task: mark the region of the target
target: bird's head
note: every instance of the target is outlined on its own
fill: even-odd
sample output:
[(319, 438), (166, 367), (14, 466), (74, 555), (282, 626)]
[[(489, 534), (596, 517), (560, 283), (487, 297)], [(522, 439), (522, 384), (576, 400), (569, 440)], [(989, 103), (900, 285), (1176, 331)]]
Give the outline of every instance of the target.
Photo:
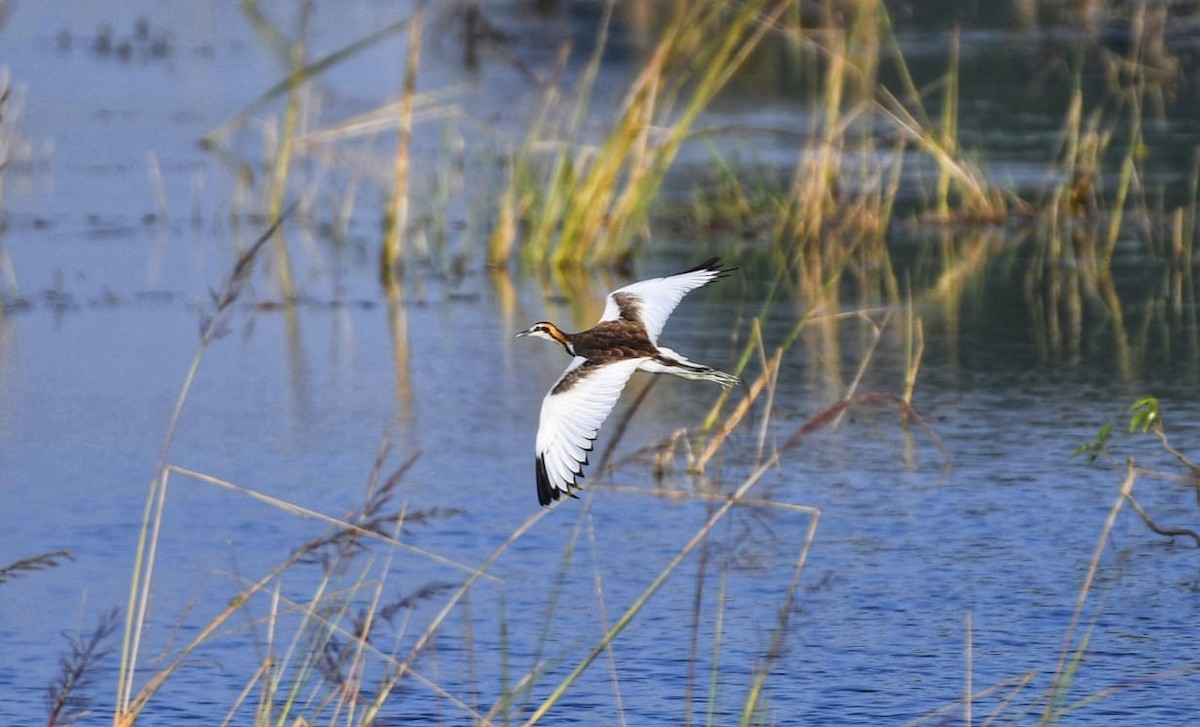
[(543, 321), (537, 323), (525, 330), (516, 334), (516, 337), (532, 336), (543, 338), (561, 343), (566, 339), (563, 332), (552, 323)]
[(530, 336), (543, 338), (557, 343), (563, 346), (569, 353), (573, 355), (573, 349), (567, 337), (554, 323), (543, 321), (534, 324), (530, 328), (516, 334), (516, 337)]

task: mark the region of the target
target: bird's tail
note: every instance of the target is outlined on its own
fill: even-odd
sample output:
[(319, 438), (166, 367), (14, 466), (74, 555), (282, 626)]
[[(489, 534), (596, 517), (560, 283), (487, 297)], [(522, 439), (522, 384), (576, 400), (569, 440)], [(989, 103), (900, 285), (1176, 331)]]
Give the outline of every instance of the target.
[(652, 359), (647, 360), (638, 368), (653, 373), (665, 373), (689, 379), (713, 381), (721, 385), (724, 389), (728, 389), (740, 383), (739, 379), (732, 375), (705, 365), (694, 363), (681, 355), (667, 348), (659, 347), (659, 355)]

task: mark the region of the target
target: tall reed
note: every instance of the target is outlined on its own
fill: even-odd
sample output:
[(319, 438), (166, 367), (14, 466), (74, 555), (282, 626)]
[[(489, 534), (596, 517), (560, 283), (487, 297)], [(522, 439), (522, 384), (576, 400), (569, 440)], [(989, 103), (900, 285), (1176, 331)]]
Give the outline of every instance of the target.
[[(612, 265), (629, 255), (632, 237), (646, 221), (649, 206), (699, 114), (707, 107), (790, 4), (757, 0), (731, 7), (723, 2), (678, 3), (660, 38), (629, 87), (615, 120), (597, 147), (589, 146), (580, 129), (591, 102), (591, 92), (601, 60), (613, 4), (608, 2), (597, 45), (576, 89), (576, 104), (547, 172), (540, 172), (529, 142), (519, 154), (511, 184), (533, 182), (535, 188), (507, 193), (508, 214), (513, 214), (514, 200), (531, 200), (521, 206), (530, 232), (522, 253), (526, 261), (562, 267), (601, 262)], [(528, 139), (557, 135), (544, 116), (536, 120)], [(503, 245), (495, 244), (490, 256), (494, 263), (502, 260)]]
[[(311, 12), (311, 3), (304, 2), (300, 15), (300, 28), (297, 39), (290, 49), (289, 58), (290, 70), (287, 99), (282, 130), (275, 153), (268, 204), (267, 216), (272, 225), (277, 225), (282, 218), (284, 200), (287, 195), (288, 178), (290, 173), (300, 111), (300, 99), (306, 78), (303, 72), (305, 53), (305, 40), (307, 25)], [(282, 231), (275, 238), (275, 261), (281, 294), (285, 302), (295, 299), (292, 265), (285, 237)]]
[(283, 221), (294, 208), (289, 208), (278, 217), (256, 242), (239, 256), (202, 329), (199, 344), (188, 369), (174, 406), (158, 456), (146, 498), (141, 527), (139, 531), (126, 610), (114, 720), (115, 724), (132, 724), (143, 705), (133, 702), (133, 689), (141, 643), (151, 598), (150, 590), (167, 489), (168, 457), (183, 409), (206, 351), (226, 323), (225, 317), (244, 290), (261, 249), (274, 237)]
[(418, 11), (409, 25), (408, 48), (399, 116), (399, 125), (391, 201), (389, 205), (384, 240), (381, 253), (381, 266), (385, 280), (393, 274), (403, 255), (402, 240), (408, 226), (409, 208), (408, 190), (414, 95), (421, 48), (421, 15)]

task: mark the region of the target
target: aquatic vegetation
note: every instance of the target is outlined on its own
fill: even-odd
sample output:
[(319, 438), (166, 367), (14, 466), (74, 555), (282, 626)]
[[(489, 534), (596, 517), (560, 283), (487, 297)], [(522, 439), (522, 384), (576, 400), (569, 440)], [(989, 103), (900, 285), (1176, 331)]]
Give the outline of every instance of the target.
[[(16, 269), (4, 245), (4, 239), (8, 224), (5, 212), (5, 187), (10, 175), (26, 170), (48, 155), (52, 147), (47, 144), (36, 144), (24, 134), (21, 123), (25, 100), (25, 90), (13, 82), (7, 66), (0, 66), (0, 324), (9, 307), (24, 306), (28, 302), (21, 298)], [(3, 342), (3, 330), (0, 330), (0, 342)]]
[(57, 680), (48, 687), (49, 705), (47, 723), (50, 727), (64, 727), (75, 724), (90, 715), (93, 698), (89, 693), (94, 687), (96, 674), (101, 669), (101, 664), (114, 650), (107, 642), (119, 624), (119, 613), (116, 608), (100, 617), (99, 622), (87, 637), (69, 637), (69, 652), (61, 658)]
[(66, 550), (58, 550), (23, 558), (8, 564), (0, 568), (0, 585), (23, 575), (56, 567), (64, 560), (68, 561), (73, 560), (71, 553)]
[[(134, 725), (160, 703), (170, 704), (178, 675), (235, 639), (259, 647), (260, 661), (225, 714), (225, 722), (375, 724), (414, 690), (475, 724), (534, 722), (556, 713), (607, 658), (614, 713), (626, 714), (620, 675), (622, 649), (647, 649), (633, 627), (661, 607), (689, 630), (681, 720), (772, 722), (771, 692), (803, 604), (822, 508), (784, 500), (763, 484), (820, 431), (854, 424), (853, 413), (900, 435), (899, 461), (926, 447), (937, 451), (947, 480), (951, 457), (921, 412), (926, 320), (936, 316), (952, 351), (970, 306), (989, 299), (988, 278), (1002, 277), (1019, 289), (1039, 361), (1077, 358), (1096, 335), (1112, 335), (1116, 376), (1136, 378), (1156, 341), (1199, 361), (1194, 278), (1198, 161), (1186, 189), (1153, 189), (1148, 112), (1164, 103), (1178, 70), (1156, 24), (1140, 20), (1129, 49), (1106, 56), (1108, 88), (1100, 97), (1085, 83), (1084, 56), (1073, 57), (1057, 148), (1038, 163), (1044, 182), (1010, 181), (961, 122), (965, 77), (962, 35), (950, 33), (935, 70), (913, 71), (884, 3), (681, 2), (664, 11), (619, 89), (599, 89), (617, 3), (605, 3), (588, 56), (575, 68), (567, 45), (549, 67), (528, 71), (541, 99), (514, 142), (458, 107), (458, 89), (423, 90), (431, 34), (446, 30), (436, 19), (414, 14), (312, 61), (304, 8), (296, 37), (289, 38), (246, 2), (264, 44), (276, 50), (283, 78), (205, 140), (231, 176), (234, 268), (203, 314), (200, 342), (171, 417), (147, 495), (125, 616), (114, 722)], [(404, 504), (400, 489), (416, 455), (385, 474), (389, 447), (381, 445), (362, 504), (337, 517), (174, 462), (170, 448), (201, 361), (245, 300), (256, 263), (271, 250), (277, 299), (260, 300), (254, 309), (284, 308), (292, 337), (307, 275), (282, 231), (292, 209), (302, 235), (325, 236), (334, 251), (360, 244), (378, 264), (391, 346), (397, 419), (413, 416), (408, 309), (429, 300), (419, 289), (429, 278), (457, 279), (485, 267), (496, 327), (508, 332), (519, 306), (509, 268), (537, 271), (546, 301), (566, 296), (573, 315), (594, 318), (576, 301), (649, 248), (654, 230), (682, 231), (667, 255), (713, 248), (755, 272), (756, 289), (731, 292), (754, 302), (729, 325), (727, 353), (747, 386), (722, 395), (702, 418), (660, 440), (618, 449), (650, 389), (644, 389), (615, 425), (599, 461), (597, 491), (707, 508), (699, 524), (666, 553), (645, 555), (649, 573), (613, 613), (587, 497), (566, 542), (513, 556), (547, 515), (536, 511), (502, 534), (473, 534), (485, 554), (464, 563), (414, 546), (412, 534), (452, 528), (457, 511)], [(329, 528), (252, 574), (219, 573), (228, 593), (151, 661), (152, 605), (166, 503), (184, 482), (268, 506), (272, 517), (313, 519)], [(1107, 694), (1074, 695), (1092, 642), (1094, 594), (1111, 534), (1126, 504), (1159, 536), (1200, 539), (1191, 528), (1162, 527), (1133, 495), (1134, 482), (1152, 473), (1116, 462), (1111, 425), (1076, 452), (1114, 467), (1122, 483), (1097, 539), (1045, 691), (1029, 696), (1045, 670), (1034, 669), (981, 687), (974, 682), (973, 613), (966, 611), (964, 698), (932, 717), (961, 710), (969, 723), (985, 698), (994, 702), (991, 718), (1035, 710), (1049, 724)], [(406, 30), (399, 101), (320, 128), (319, 75), (357, 53)], [(786, 524), (786, 566), (773, 573), (756, 651), (732, 654), (726, 629), (739, 614), (731, 589), (743, 520)], [(787, 79), (803, 103), (794, 129), (705, 129), (708, 112), (748, 73)], [(541, 630), (535, 644), (513, 644), (504, 591), (479, 593), (494, 583), (493, 569), (515, 558), (536, 558), (539, 569), (554, 570), (551, 592), (539, 594)], [(52, 699), (51, 721), (67, 722), (113, 628), (104, 620), (91, 637), (73, 641)], [(1160, 479), (1200, 486), (1196, 465), (1168, 440), (1159, 403), (1146, 398), (1134, 405), (1130, 427), (1155, 436), (1183, 473)], [(791, 357), (802, 358), (827, 400), (783, 424)], [(791, 165), (742, 158), (716, 141), (761, 133), (785, 140)], [(1112, 273), (1124, 255), (1160, 265), (1156, 285), (1134, 290)], [(229, 140), (251, 118), (278, 102), (281, 118), (262, 121), (259, 155)], [(583, 609), (601, 625), (556, 652), (550, 636)], [(662, 595), (686, 564), (696, 564), (690, 613)], [(568, 575), (588, 567), (595, 603), (564, 603)], [(0, 582), (60, 562), (62, 551), (0, 567)], [(396, 564), (404, 555), (437, 564), (452, 577), (418, 578)], [(881, 386), (874, 369), (880, 351), (903, 351)], [(486, 599), (497, 632), (480, 633), (471, 613)], [(438, 119), (441, 145), (417, 144), (422, 124)], [(485, 5), (465, 3), (473, 32), (483, 33)], [(352, 219), (379, 219), (371, 230), (350, 244)], [(239, 224), (267, 230), (240, 249)], [(440, 670), (452, 650), (466, 676)], [(684, 156), (704, 144), (708, 162)], [(613, 476), (637, 471), (633, 487)], [(417, 155), (436, 147), (433, 164)], [(719, 713), (732, 699), (738, 714)]]
[[(582, 136), (582, 121), (591, 114), (591, 91), (605, 48), (613, 4), (608, 2), (594, 50), (574, 92), (575, 104), (564, 126), (553, 125), (553, 113), (539, 113), (513, 163), (510, 185), (517, 188), (504, 196), (501, 220), (521, 219), (528, 231), (522, 246), (522, 257), (528, 262), (560, 266), (598, 263), (614, 264), (629, 258), (632, 243), (647, 221), (650, 205), (697, 118), (761, 42), (790, 3), (757, 1), (733, 6), (710, 2), (678, 4), (645, 62), (627, 90), (616, 117), (599, 144)], [(494, 264), (503, 264), (512, 236), (494, 237), (489, 260)], [(559, 140), (549, 163), (539, 163), (535, 147), (549, 138)], [(557, 90), (546, 96), (547, 111), (552, 112)]]
[(412, 130), (412, 121), (415, 86), (421, 47), (421, 16), (418, 12), (409, 25), (408, 50), (399, 117), (399, 126), (392, 198), (389, 208), (381, 258), (381, 266), (384, 277), (394, 274), (402, 255), (402, 237), (408, 228), (408, 190), (409, 158)]
[[(450, 615), (460, 612), (475, 584), (492, 578), (488, 570), (551, 511), (532, 513), (478, 565), (462, 564), (410, 544), (412, 530), (436, 525), (456, 512), (439, 509), (419, 510), (395, 501), (399, 485), (416, 460), (414, 455), (384, 478), (388, 449), (386, 438), (373, 466), (362, 507), (336, 518), (205, 473), (181, 467), (171, 462), (171, 444), (203, 356), (227, 325), (234, 306), (244, 292), (256, 260), (277, 231), (277, 222), (240, 256), (204, 321), (199, 345), (176, 403), (147, 496), (126, 613), (114, 724), (134, 725), (155, 701), (169, 699), (171, 679), (228, 636), (234, 616), (246, 614), (250, 629), (261, 629), (262, 663), (227, 710), (225, 723), (233, 723), (249, 710), (257, 722), (344, 720), (352, 724), (374, 724), (386, 704), (410, 680), (478, 723), (509, 722), (518, 701), (530, 698), (545, 668), (537, 658), (531, 671), (514, 682), (501, 675), (505, 688), (485, 714), (424, 674), (417, 664), (430, 657)], [(249, 498), (290, 516), (315, 519), (331, 526), (326, 533), (306, 541), (261, 574), (232, 576), (235, 594), (188, 634), (182, 646), (166, 646), (160, 659), (149, 669), (140, 667), (153, 599), (158, 546), (163, 537), (164, 509), (180, 482), (198, 483)], [(848, 396), (801, 425), (728, 495), (689, 493), (685, 496), (713, 504), (710, 515), (580, 661), (545, 697), (530, 707), (526, 723), (534, 723), (553, 708), (600, 655), (611, 650), (618, 636), (638, 617), (685, 560), (710, 537), (715, 527), (735, 511), (770, 511), (797, 516), (805, 523), (803, 540), (797, 547), (788, 585), (783, 589), (768, 651), (756, 666), (744, 698), (743, 723), (759, 718), (765, 696), (764, 687), (783, 648), (801, 577), (816, 538), (819, 508), (747, 497), (750, 491), (810, 434), (833, 423), (848, 408), (888, 402), (924, 428), (922, 418), (897, 396)], [(101, 656), (109, 627), (74, 648), (58, 692), (63, 713), (77, 703), (70, 700)], [(396, 558), (402, 553), (430, 560), (457, 571), (459, 579), (406, 585), (399, 596), (387, 596)], [(422, 603), (442, 605), (415, 639), (408, 631), (408, 616)], [(299, 599), (282, 579), (318, 567), (311, 595)], [(574, 556), (570, 546), (563, 553), (560, 578)], [(556, 621), (553, 597), (546, 613), (547, 628)], [(714, 667), (710, 689), (717, 689), (719, 678)], [(711, 650), (719, 658), (721, 643), (718, 637)], [(697, 626), (702, 620), (698, 609), (691, 618)], [(376, 544), (387, 548), (380, 558), (375, 553)]]
[[(1156, 397), (1148, 396), (1137, 399), (1128, 409), (1130, 413), (1128, 431), (1130, 435), (1151, 433), (1157, 438), (1162, 451), (1170, 456), (1176, 465), (1182, 469), (1182, 474), (1142, 467), (1134, 468), (1134, 456), (1126, 455), (1124, 466), (1129, 472), (1129, 485), (1121, 493), (1148, 527), (1157, 534), (1172, 537), (1191, 537), (1200, 548), (1200, 533), (1185, 527), (1165, 528), (1156, 524), (1132, 495), (1133, 482), (1137, 476), (1169, 482), (1190, 484), (1195, 488), (1197, 505), (1200, 506), (1200, 466), (1184, 453), (1172, 445), (1168, 436), (1160, 402)], [(1109, 421), (1100, 427), (1094, 441), (1078, 445), (1072, 456), (1086, 455), (1087, 466), (1093, 466), (1102, 461), (1118, 470), (1122, 465), (1113, 451), (1113, 422)]]
[[(165, 505), (169, 472), (168, 457), (183, 409), (207, 348), (223, 332), (227, 314), (244, 291), (259, 252), (272, 239), (286, 213), (274, 223), (238, 258), (222, 290), (215, 296), (212, 312), (207, 317), (202, 328), (199, 345), (193, 358), (167, 428), (144, 505), (142, 524), (139, 534), (125, 617), (117, 700), (115, 711), (117, 723), (132, 724), (144, 706), (144, 690), (134, 702), (133, 686), (140, 649), (140, 642), (150, 601), (156, 550)], [(174, 669), (168, 669), (155, 679), (160, 682)]]
[[(1121, 239), (1131, 239), (1152, 258), (1173, 261), (1172, 312), (1187, 315), (1186, 297), (1194, 295), (1195, 181), (1189, 198), (1155, 201), (1144, 185), (1151, 151), (1142, 118), (1149, 107), (1162, 114), (1178, 69), (1158, 10), (1136, 7), (1121, 52), (1061, 54), (1068, 87), (1058, 149), (1048, 148), (1041, 184), (1014, 184), (989, 167), (989, 150), (964, 143), (960, 118), (963, 77), (960, 35), (950, 33), (940, 75), (931, 78), (928, 62), (914, 72), (885, 4), (874, 0), (833, 9), (792, 3), (684, 3), (654, 14), (655, 41), (644, 44), (617, 105), (596, 102), (595, 84), (610, 49), (614, 4), (603, 4), (586, 60), (576, 73), (567, 72), (574, 48), (565, 44), (550, 68), (519, 70), (538, 83), (538, 99), (518, 133), (486, 131), (458, 106), (459, 88), (416, 92), (423, 35), (450, 22), (463, 22), (469, 39), (489, 28), (485, 9), (472, 7), (426, 23), (409, 16), (314, 62), (304, 62), (299, 40), (291, 74), (209, 135), (208, 144), (218, 149), (252, 112), (286, 93), (289, 101), (275, 137), (268, 211), (277, 208), (291, 149), (350, 179), (348, 196), (311, 180), (299, 191), (305, 218), (325, 193), (339, 218), (329, 229), (344, 229), (357, 203), (359, 186), (380, 188), (380, 269), (392, 271), (408, 247), (417, 261), (437, 271), (506, 266), (515, 259), (530, 267), (624, 267), (664, 221), (718, 248), (786, 265), (785, 290), (808, 303), (853, 289), (863, 305), (939, 298), (950, 308), (1015, 246), (1033, 262), (1025, 268), (1048, 352), (1063, 350), (1064, 312), (1103, 304), (1123, 340), (1129, 335), (1121, 310), (1129, 306), (1107, 272)], [(320, 96), (310, 83), (324, 73), (401, 30), (408, 30), (400, 100), (360, 116), (302, 132), (295, 125), (296, 99), (316, 113)], [(705, 114), (735, 82), (753, 83), (766, 73), (781, 77), (814, 111), (789, 129), (727, 129), (704, 126)], [(785, 141), (793, 150), (795, 166), (744, 165), (717, 150), (714, 139), (759, 134)], [(419, 170), (409, 159), (418, 125), (435, 123), (447, 143), (445, 161)], [(369, 164), (376, 133), (397, 129), (390, 169)], [(898, 257), (897, 238), (926, 246), (942, 265), (914, 267), (908, 255)], [(664, 184), (677, 185), (684, 176), (694, 179), (691, 207), (659, 199)], [(712, 165), (678, 164), (681, 152), (704, 144), (711, 151)], [(447, 221), (468, 218), (456, 231), (455, 253), (447, 253)], [(485, 170), (448, 181), (444, 166)], [(1124, 367), (1132, 372), (1140, 346), (1130, 341)], [(1088, 86), (1101, 73), (1108, 80), (1101, 95)], [(287, 296), (287, 265), (279, 265), (280, 286)], [(281, 31), (264, 31), (282, 49)]]

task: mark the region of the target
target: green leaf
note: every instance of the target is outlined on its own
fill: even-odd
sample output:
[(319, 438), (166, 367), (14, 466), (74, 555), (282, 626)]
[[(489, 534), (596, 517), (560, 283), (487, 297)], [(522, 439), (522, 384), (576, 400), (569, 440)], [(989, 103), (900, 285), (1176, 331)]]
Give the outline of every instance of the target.
[(1108, 451), (1107, 444), (1111, 434), (1113, 423), (1110, 421), (1104, 424), (1098, 431), (1095, 440), (1092, 442), (1082, 444), (1077, 447), (1072, 454), (1072, 458), (1078, 456), (1085, 454), (1087, 455), (1087, 466), (1092, 466), (1097, 458), (1101, 456), (1108, 456)]
[(1139, 399), (1130, 406), (1129, 411), (1134, 412), (1130, 420), (1129, 430), (1132, 434), (1139, 429), (1144, 433), (1161, 420), (1159, 402), (1156, 397), (1148, 396)]

